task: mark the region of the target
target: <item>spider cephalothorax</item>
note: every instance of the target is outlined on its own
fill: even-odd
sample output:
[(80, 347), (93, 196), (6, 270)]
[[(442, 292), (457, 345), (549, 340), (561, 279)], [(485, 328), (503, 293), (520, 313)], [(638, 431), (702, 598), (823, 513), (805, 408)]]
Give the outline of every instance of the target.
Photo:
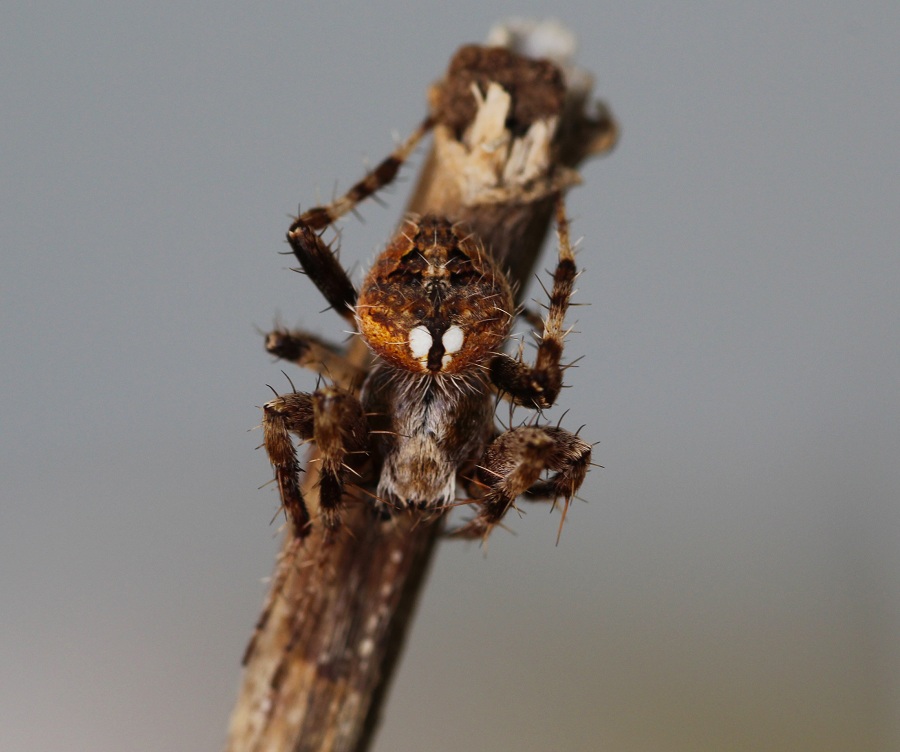
[(498, 349), (507, 335), (513, 318), (514, 302), (509, 283), (476, 238), (442, 218), (427, 216), (419, 220), (409, 219), (394, 240), (378, 258), (364, 281), (356, 307), (356, 318), (360, 333), (375, 353), (393, 366), (414, 372), (460, 374), (484, 362), (490, 353)]

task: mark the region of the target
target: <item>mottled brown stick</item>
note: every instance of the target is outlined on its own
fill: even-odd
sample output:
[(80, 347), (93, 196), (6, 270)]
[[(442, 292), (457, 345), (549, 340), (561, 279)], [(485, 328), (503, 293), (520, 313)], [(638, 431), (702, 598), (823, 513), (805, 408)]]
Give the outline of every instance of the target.
[[(374, 519), (366, 502), (370, 489), (351, 489), (340, 531), (313, 524), (303, 539), (287, 533), (264, 610), (245, 656), (243, 681), (231, 721), (227, 746), (228, 752), (364, 752), (369, 746), (380, 716), (383, 700), (442, 527), (442, 517), (403, 512), (384, 523)], [(546, 61), (532, 61), (506, 49), (466, 46), (457, 53), (445, 78), (431, 89), (428, 127), (434, 130), (434, 144), (408, 209), (465, 221), (507, 267), (520, 290), (528, 278), (549, 226), (556, 198), (579, 179), (574, 167), (585, 157), (608, 150), (615, 141), (616, 127), (606, 111), (585, 113), (586, 91), (567, 89), (563, 72)], [(347, 368), (334, 369), (336, 386), (352, 390), (351, 375), (364, 371), (369, 354), (357, 339), (346, 354)], [(313, 454), (302, 490), (313, 521), (318, 517), (318, 466)], [(382, 177), (374, 173), (359, 183), (369, 193)], [(338, 292), (333, 303), (343, 303), (350, 293)]]

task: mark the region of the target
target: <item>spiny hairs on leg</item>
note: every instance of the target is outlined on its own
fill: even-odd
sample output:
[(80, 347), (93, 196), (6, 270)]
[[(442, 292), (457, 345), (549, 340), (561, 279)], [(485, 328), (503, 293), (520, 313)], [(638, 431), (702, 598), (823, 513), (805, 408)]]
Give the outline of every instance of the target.
[(559, 195), (556, 206), (556, 219), (559, 242), (558, 259), (553, 278), (553, 284), (546, 316), (534, 366), (529, 366), (520, 360), (505, 354), (498, 355), (490, 362), (491, 380), (504, 391), (508, 393), (517, 404), (539, 408), (547, 408), (554, 404), (562, 385), (562, 368), (560, 364), (566, 332), (563, 327), (577, 273), (574, 256), (569, 238), (568, 220), (566, 216), (563, 198)]
[(289, 330), (281, 326), (265, 334), (265, 348), (268, 353), (280, 359), (288, 361), (326, 377), (332, 382), (359, 387), (366, 374), (365, 369), (350, 362), (340, 346), (330, 343), (317, 336), (301, 330)]
[[(477, 501), (481, 512), (455, 533), (463, 537), (486, 538), (520, 496), (526, 494), (564, 500), (563, 519), (571, 501), (583, 481), (590, 463), (591, 446), (576, 435), (558, 427), (520, 426), (502, 433), (487, 447), (479, 468), (478, 479), (486, 490)], [(529, 367), (519, 359), (500, 354), (491, 361), (491, 378), (496, 385), (510, 394), (514, 402), (539, 408), (548, 407), (553, 404), (562, 385), (562, 368), (560, 364), (565, 336), (564, 321), (577, 273), (562, 196), (557, 199), (556, 214), (559, 242), (558, 260), (542, 335), (534, 366)], [(550, 478), (540, 479), (545, 472), (551, 472)]]
[[(539, 496), (564, 501), (563, 519), (570, 503), (584, 479), (591, 459), (591, 445), (574, 434), (557, 427), (521, 426), (502, 433), (487, 449), (482, 463), (479, 467), (478, 478), (487, 491), (477, 502), (480, 507), (480, 513), (453, 534), (461, 537), (485, 539), (513, 505), (517, 497), (529, 493)], [(540, 480), (545, 470), (553, 473), (548, 479)]]
[(353, 311), (357, 298), (357, 293), (351, 281), (330, 247), (322, 239), (319, 233), (354, 208), (357, 204), (394, 180), (399, 169), (425, 134), (433, 127), (433, 120), (427, 117), (406, 141), (346, 193), (330, 205), (314, 207), (297, 217), (287, 232), (287, 239), (300, 263), (303, 270), (320, 290), (329, 304), (348, 321), (353, 321)]
[(291, 433), (305, 441), (315, 440), (321, 455), (319, 513), (325, 527), (332, 531), (340, 527), (340, 510), (343, 494), (345, 473), (352, 470), (352, 465), (360, 465), (365, 461), (368, 429), (358, 397), (335, 387), (324, 387), (312, 393), (291, 393), (278, 396), (263, 406), (264, 444), (273, 467), (285, 511), (292, 523), (295, 537), (305, 537), (309, 531), (310, 516), (301, 492), (299, 478), (300, 467)]
[(304, 537), (308, 534), (310, 518), (302, 493), (299, 480), (300, 466), (291, 433), (305, 439), (313, 437), (313, 416), (312, 395), (303, 393), (291, 393), (278, 396), (263, 406), (263, 418), (264, 446), (274, 470), (281, 500), (286, 514), (292, 523), (295, 537)]
[(314, 436), (319, 452), (319, 458), (321, 462), (319, 486), (320, 516), (325, 527), (332, 532), (341, 526), (340, 512), (344, 490), (344, 476), (367, 455), (368, 426), (358, 397), (334, 386), (316, 390), (313, 395)]
[(407, 160), (423, 137), (434, 127), (434, 119), (428, 116), (399, 147), (347, 191), (344, 195), (328, 205), (314, 207), (301, 214), (292, 225), (289, 232), (296, 230), (301, 224), (313, 230), (323, 230), (354, 209), (356, 205), (393, 181), (403, 163)]

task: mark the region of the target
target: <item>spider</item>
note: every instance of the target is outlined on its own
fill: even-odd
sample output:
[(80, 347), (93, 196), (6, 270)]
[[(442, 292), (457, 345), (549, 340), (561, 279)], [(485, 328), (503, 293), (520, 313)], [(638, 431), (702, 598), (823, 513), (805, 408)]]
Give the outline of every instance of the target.
[(264, 445), (273, 467), (282, 502), (298, 539), (306, 536), (312, 523), (299, 483), (300, 465), (293, 436), (317, 446), (320, 457), (318, 518), (328, 531), (340, 530), (347, 485), (375, 487), (371, 508), (383, 519), (403, 509), (426, 515), (441, 514), (455, 503), (458, 482), (479, 512), (451, 534), (485, 539), (521, 495), (563, 501), (563, 518), (590, 465), (591, 445), (563, 428), (532, 423), (498, 431), (493, 421), (500, 395), (517, 405), (540, 411), (553, 405), (562, 386), (563, 323), (577, 274), (561, 190), (555, 202), (559, 249), (547, 311), (533, 366), (502, 351), (517, 314), (512, 284), (488, 248), (461, 223), (433, 214), (408, 217), (371, 267), (358, 291), (321, 234), (361, 201), (390, 183), (418, 141), (434, 124), (427, 118), (411, 137), (345, 195), (329, 205), (312, 208), (295, 219), (286, 237), (302, 268), (332, 308), (350, 323), (371, 350), (373, 365), (367, 368), (353, 365), (340, 349), (308, 334), (280, 329), (268, 335), (266, 348), (271, 353), (331, 376), (337, 382), (314, 390), (277, 395), (263, 406)]

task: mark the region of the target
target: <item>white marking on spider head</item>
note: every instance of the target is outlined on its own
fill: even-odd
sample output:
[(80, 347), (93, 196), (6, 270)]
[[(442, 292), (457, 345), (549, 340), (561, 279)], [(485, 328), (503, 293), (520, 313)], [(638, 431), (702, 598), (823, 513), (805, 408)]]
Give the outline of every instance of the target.
[(411, 353), (417, 359), (421, 359), (426, 358), (432, 346), (433, 341), (431, 335), (426, 327), (421, 325), (410, 330), (408, 340)]
[(445, 352), (452, 355), (460, 351), (464, 342), (464, 334), (462, 329), (456, 325), (451, 325), (444, 333), (442, 337), (442, 342)]
[(464, 334), (462, 328), (456, 325), (451, 325), (444, 333), (442, 337), (442, 343), (445, 353), (442, 358), (442, 369), (446, 368), (450, 363), (454, 354), (461, 350), (464, 342)]

